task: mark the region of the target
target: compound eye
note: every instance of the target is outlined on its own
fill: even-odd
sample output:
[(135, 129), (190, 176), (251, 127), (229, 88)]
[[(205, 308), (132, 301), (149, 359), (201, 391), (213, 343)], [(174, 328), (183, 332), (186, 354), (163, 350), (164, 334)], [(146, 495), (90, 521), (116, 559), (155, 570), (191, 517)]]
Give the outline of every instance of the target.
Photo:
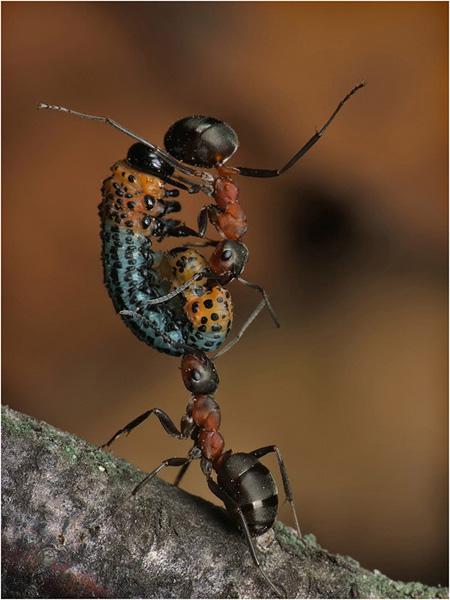
[(151, 175), (155, 175), (163, 179), (171, 176), (175, 169), (168, 163), (161, 158), (148, 146), (139, 142), (130, 147), (126, 159), (130, 166), (138, 170)]
[(181, 368), (183, 381), (187, 389), (194, 394), (212, 394), (217, 390), (219, 383), (218, 375), (213, 363), (207, 356), (200, 352), (187, 353), (183, 356)]
[(239, 277), (245, 267), (248, 260), (248, 248), (240, 241), (236, 242), (225, 240), (216, 246), (216, 248), (209, 261), (210, 267), (213, 273), (219, 276), (227, 278), (227, 280), (224, 284), (234, 278)]
[(193, 369), (191, 372), (191, 376), (192, 380), (196, 382), (200, 381), (202, 377), (201, 373), (197, 369)]
[(212, 168), (223, 163), (231, 157), (238, 148), (238, 139), (236, 134), (230, 126), (215, 118), (198, 115), (179, 120), (169, 128), (164, 139), (165, 149), (176, 159), (193, 166), (204, 168)]

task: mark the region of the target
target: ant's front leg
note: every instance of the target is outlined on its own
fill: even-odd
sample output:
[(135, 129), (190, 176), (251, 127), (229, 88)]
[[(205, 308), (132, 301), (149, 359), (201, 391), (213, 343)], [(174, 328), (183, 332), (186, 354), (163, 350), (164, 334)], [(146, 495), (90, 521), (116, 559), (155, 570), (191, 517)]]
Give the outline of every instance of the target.
[(219, 215), (220, 217), (221, 211), (214, 205), (210, 204), (203, 207), (200, 212), (197, 220), (199, 229), (198, 234), (201, 238), (205, 235), (208, 223), (208, 221), (215, 226), (217, 226)]
[(188, 439), (192, 433), (195, 427), (192, 417), (184, 416), (181, 421), (181, 431), (178, 429), (168, 415), (158, 408), (153, 408), (142, 414), (129, 423), (123, 428), (116, 432), (108, 442), (99, 447), (99, 449), (107, 449), (118, 437), (124, 433), (128, 435), (132, 430), (143, 422), (153, 414), (155, 414), (166, 432), (173, 437), (183, 440)]

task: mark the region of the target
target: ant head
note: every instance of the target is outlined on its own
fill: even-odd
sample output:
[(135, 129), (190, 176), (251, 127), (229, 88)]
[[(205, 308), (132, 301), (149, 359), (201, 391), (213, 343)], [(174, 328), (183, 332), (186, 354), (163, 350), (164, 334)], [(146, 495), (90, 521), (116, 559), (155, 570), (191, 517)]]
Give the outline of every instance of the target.
[(231, 157), (238, 148), (238, 139), (236, 134), (230, 126), (215, 118), (198, 115), (181, 119), (171, 126), (165, 135), (164, 142), (167, 152), (176, 159), (190, 165), (202, 168), (212, 168), (223, 163)]
[(240, 276), (246, 265), (248, 260), (248, 248), (240, 241), (236, 241), (224, 240), (218, 244), (209, 261), (209, 267), (214, 274), (226, 278), (224, 284), (235, 278)]
[(219, 383), (219, 377), (212, 361), (206, 355), (199, 351), (192, 349), (188, 349), (182, 357), (181, 371), (184, 384), (189, 391), (194, 394), (213, 394), (217, 390)]
[(163, 179), (172, 175), (175, 169), (168, 163), (161, 158), (147, 145), (139, 142), (134, 144), (129, 148), (126, 160), (130, 166), (138, 170), (151, 175), (155, 175)]

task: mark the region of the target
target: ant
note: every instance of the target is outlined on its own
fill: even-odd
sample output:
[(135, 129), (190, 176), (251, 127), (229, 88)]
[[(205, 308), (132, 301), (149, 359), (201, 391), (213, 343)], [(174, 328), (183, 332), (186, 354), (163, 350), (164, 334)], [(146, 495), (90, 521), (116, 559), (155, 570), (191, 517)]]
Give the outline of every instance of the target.
[[(264, 289), (243, 279), (241, 275), (248, 261), (248, 250), (241, 240), (224, 239), (220, 242), (209, 240), (205, 245), (216, 246), (208, 262), (199, 252), (192, 251), (188, 257), (186, 248), (177, 248), (164, 254), (152, 249), (152, 238), (199, 236), (197, 232), (168, 216), (181, 210), (180, 202), (166, 199), (179, 195), (179, 189), (167, 189), (167, 184), (186, 187), (173, 177), (174, 168), (143, 143), (131, 145), (126, 159), (117, 162), (111, 167), (112, 175), (102, 182), (102, 201), (99, 207), (101, 222), (102, 258), (105, 285), (117, 311), (143, 312), (158, 330), (166, 333), (176, 342), (187, 343), (203, 351), (213, 351), (219, 348), (229, 333), (232, 321), (232, 307), (229, 293), (223, 287), (235, 279), (260, 293), (263, 299), (249, 319), (250, 323), (266, 305), (276, 325), (280, 326)], [(165, 343), (154, 331), (133, 317), (122, 317), (126, 324), (138, 338), (160, 351), (170, 354), (180, 354), (179, 349)], [(181, 301), (172, 299), (186, 291)], [(60, 108), (41, 104), (41, 108)], [(189, 279), (184, 275), (189, 272), (193, 276)], [(174, 273), (167, 272), (170, 267)]]
[[(205, 234), (208, 220), (214, 225), (223, 238), (233, 241), (241, 240), (247, 229), (246, 216), (238, 201), (238, 186), (230, 177), (235, 174), (259, 178), (277, 177), (283, 174), (305, 155), (320, 138), (343, 106), (353, 94), (366, 85), (365, 80), (357, 85), (344, 97), (323, 127), (312, 136), (302, 147), (281, 169), (258, 169), (242, 167), (227, 167), (223, 165), (236, 151), (239, 144), (237, 134), (229, 125), (215, 118), (199, 115), (183, 118), (172, 125), (164, 136), (165, 150), (149, 142), (108, 117), (90, 115), (60, 106), (40, 103), (38, 108), (58, 110), (83, 118), (103, 122), (124, 133), (138, 142), (130, 150), (128, 161), (130, 165), (145, 173), (155, 175), (163, 181), (192, 194), (202, 192), (214, 199), (216, 204), (207, 205), (201, 210), (198, 219), (199, 233), (201, 237)], [(203, 169), (217, 169), (218, 177)], [(201, 179), (201, 184), (183, 176), (184, 175)]]
[[(201, 470), (206, 477), (209, 489), (224, 503), (229, 514), (245, 534), (253, 560), (266, 581), (280, 598), (280, 591), (265, 573), (260, 564), (252, 538), (262, 535), (272, 527), (276, 519), (278, 508), (278, 493), (276, 484), (270, 472), (258, 459), (270, 453), (276, 453), (282, 478), (285, 495), (291, 507), (299, 539), (301, 539), (301, 533), (294, 505), (292, 492), (283, 458), (277, 446), (273, 445), (260, 448), (248, 453), (224, 451), (225, 442), (219, 430), (221, 418), (220, 408), (212, 395), (218, 390), (219, 378), (213, 362), (203, 353), (189, 346), (176, 344), (182, 348), (181, 374), (185, 386), (192, 395), (181, 421), (179, 429), (165, 412), (158, 408), (153, 408), (140, 415), (114, 434), (108, 442), (102, 445), (99, 449), (107, 449), (120, 435), (129, 433), (153, 414), (157, 417), (165, 431), (171, 436), (181, 440), (191, 438), (195, 444), (185, 458), (174, 457), (165, 460), (139, 483), (131, 492), (130, 497), (134, 497), (142, 487), (152, 479), (165, 467), (181, 467), (174, 484), (178, 486), (187, 469), (193, 460), (201, 459)], [(148, 321), (147, 326), (154, 327), (143, 315), (135, 314), (136, 318)], [(167, 338), (167, 343), (175, 344), (171, 339)], [(216, 481), (212, 476), (213, 470), (216, 474)]]

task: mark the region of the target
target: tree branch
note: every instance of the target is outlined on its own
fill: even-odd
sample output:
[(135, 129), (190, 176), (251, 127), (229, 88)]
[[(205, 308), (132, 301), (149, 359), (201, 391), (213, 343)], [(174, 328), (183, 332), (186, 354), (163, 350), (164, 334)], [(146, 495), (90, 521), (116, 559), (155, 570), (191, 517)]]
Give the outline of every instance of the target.
[[(97, 450), (76, 437), (7, 408), (2, 408), (3, 491), (2, 576), (3, 598), (214, 598), (271, 597), (272, 592), (253, 563), (246, 542), (224, 510), (157, 479), (153, 480), (138, 496), (120, 508), (134, 486), (143, 478), (143, 474), (123, 460)], [(448, 591), (443, 588), (433, 588), (417, 583), (393, 582), (377, 571), (369, 573), (351, 558), (333, 555), (322, 549), (311, 534), (299, 541), (289, 528), (277, 522), (273, 536), (268, 535), (258, 547), (264, 568), (274, 583), (283, 587), (288, 597), (365, 598), (448, 598)]]

